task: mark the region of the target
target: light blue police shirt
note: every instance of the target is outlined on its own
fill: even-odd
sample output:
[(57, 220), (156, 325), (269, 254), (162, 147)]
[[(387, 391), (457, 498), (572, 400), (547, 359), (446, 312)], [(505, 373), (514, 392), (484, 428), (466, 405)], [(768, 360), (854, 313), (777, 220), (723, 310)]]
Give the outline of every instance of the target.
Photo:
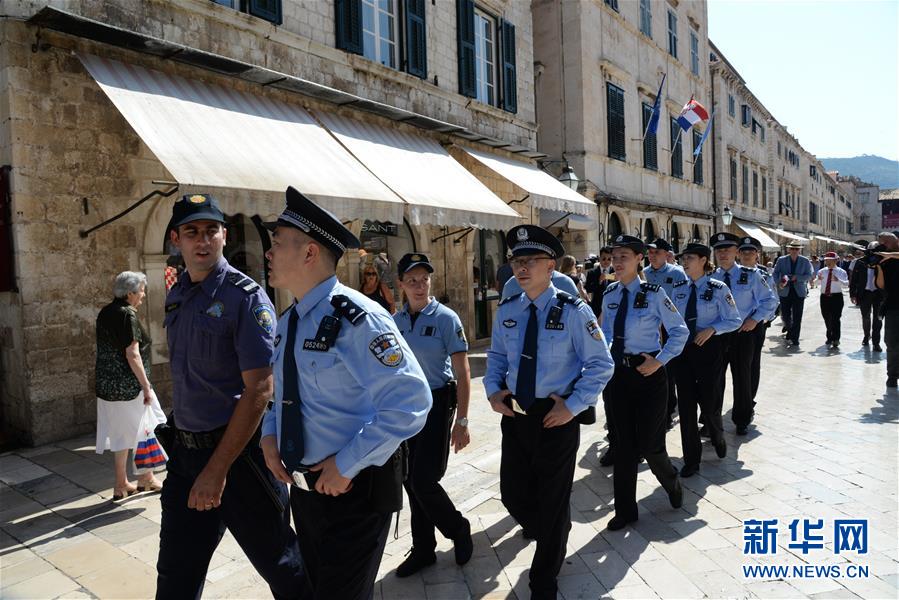
[[(628, 307), (625, 319), (625, 331), (624, 354), (634, 354), (658, 352), (656, 359), (665, 364), (682, 352), (689, 334), (685, 321), (663, 289), (655, 284), (645, 283), (636, 277), (626, 285), (619, 281), (614, 282), (607, 287), (603, 297), (603, 309), (602, 328), (606, 337), (610, 342), (614, 340), (614, 322), (621, 304), (622, 290), (626, 286), (628, 292)], [(664, 326), (668, 338), (663, 348), (660, 341), (660, 326)], [(638, 295), (642, 292), (643, 303), (638, 303)]]
[[(432, 395), (421, 367), (390, 316), (382, 307), (359, 292), (340, 284), (334, 275), (315, 287), (280, 317), (275, 341), (274, 364), (275, 395), (272, 408), (264, 415), (262, 436), (276, 435), (280, 444), (283, 387), (284, 351), (294, 352), (298, 373), (304, 443), (303, 464), (313, 465), (335, 454), (340, 474), (350, 479), (367, 466), (384, 464), (403, 440), (410, 438), (423, 428), (432, 403)], [(324, 351), (314, 350), (317, 330), (323, 318), (335, 313), (329, 299), (342, 294), (368, 314), (354, 325), (343, 317), (335, 344)], [(294, 348), (285, 349), (290, 310), (296, 311), (299, 317)]]
[[(560, 319), (557, 324), (547, 323), (550, 310), (559, 304), (557, 288), (552, 284), (532, 302), (537, 306), (538, 332), (535, 398), (546, 398), (553, 393), (562, 396), (571, 394), (564, 403), (574, 416), (596, 403), (598, 396), (613, 374), (614, 366), (601, 330), (590, 307), (575, 296), (568, 295), (574, 302), (562, 302)], [(529, 308), (531, 301), (526, 294), (521, 293), (500, 304), (493, 321), (491, 346), (487, 353), (487, 366), (483, 381), (488, 397), (503, 389), (515, 391), (521, 354), (530, 313)]]
[[(560, 272), (553, 270), (551, 284), (556, 287), (557, 291), (563, 291), (575, 298), (579, 297), (579, 293), (577, 287), (571, 277)], [(513, 275), (504, 285), (501, 295), (501, 300), (504, 300), (514, 295), (524, 293), (521, 287)]]
[(688, 279), (682, 267), (668, 263), (666, 263), (663, 267), (657, 270), (650, 266), (643, 270), (644, 277), (648, 283), (652, 283), (661, 286), (670, 299), (674, 284)]
[(717, 335), (737, 330), (743, 324), (736, 306), (735, 301), (728, 287), (722, 282), (712, 279), (708, 275), (704, 275), (694, 282), (685, 281), (674, 284), (672, 300), (682, 316), (686, 319), (687, 306), (691, 292), (691, 288), (695, 285), (697, 294), (697, 309), (696, 332), (712, 327)]
[[(764, 277), (769, 287), (776, 296), (777, 296), (773, 275), (771, 271), (767, 267), (757, 264), (756, 268)], [(779, 296), (778, 298), (778, 303), (775, 307), (775, 310), (765, 317), (764, 321), (772, 321), (775, 317), (776, 309), (779, 304)]]
[(451, 355), (460, 352), (467, 352), (468, 344), (461, 321), (453, 310), (431, 298), (428, 304), (420, 311), (413, 326), (408, 303), (392, 317), (409, 345), (423, 370), (431, 389), (443, 388), (453, 377)]
[[(773, 315), (779, 303), (778, 297), (769, 286), (763, 274), (753, 267), (744, 267), (736, 263), (727, 271), (730, 275), (730, 288), (739, 312), (742, 319), (752, 318), (758, 321), (766, 320), (769, 316)], [(710, 278), (725, 282), (725, 270), (719, 266), (712, 274)]]

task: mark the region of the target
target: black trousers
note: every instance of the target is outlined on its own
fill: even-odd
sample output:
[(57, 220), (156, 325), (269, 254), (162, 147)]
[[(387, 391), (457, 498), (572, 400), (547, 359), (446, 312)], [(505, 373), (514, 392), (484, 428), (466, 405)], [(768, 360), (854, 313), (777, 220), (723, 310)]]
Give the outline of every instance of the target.
[(616, 436), (614, 426), (614, 418), (609, 399), (604, 388), (602, 395), (603, 407), (606, 420), (608, 444), (607, 452), (614, 453), (616, 445)]
[(786, 338), (798, 344), (804, 307), (805, 297), (799, 297), (795, 290), (790, 285), (788, 295), (780, 298), (782, 311), (781, 315), (782, 319), (788, 327)]
[(667, 400), (668, 389), (665, 369), (661, 368), (646, 378), (633, 367), (616, 366), (614, 374), (604, 390), (612, 410), (616, 434), (616, 442), (613, 481), (616, 514), (630, 521), (637, 518), (636, 486), (638, 465), (637, 460), (638, 455), (645, 457), (651, 470), (666, 491), (673, 491), (677, 477), (677, 471), (669, 459), (665, 445)]
[(716, 443), (723, 438), (721, 422), (719, 395), (721, 394), (720, 381), (723, 368), (723, 354), (720, 336), (714, 335), (701, 347), (691, 342), (687, 344), (682, 353), (675, 359), (680, 420), (680, 428), (685, 465), (696, 465), (700, 463), (702, 451), (697, 418), (697, 406), (707, 416), (706, 422), (712, 440)]
[(336, 497), (291, 487), (290, 501), (304, 565), (308, 579), (302, 595), (303, 600), (363, 600), (372, 598), (375, 580), (386, 543), (392, 512), (376, 512), (371, 506), (372, 468), (366, 468), (353, 478), (353, 486), (348, 492)]
[(195, 480), (213, 453), (213, 449), (188, 449), (176, 444), (168, 452), (167, 474), (161, 495), (162, 515), (156, 597), (161, 599), (178, 598), (200, 598), (210, 560), (226, 529), (230, 531), (260, 575), (266, 580), (275, 598), (300, 598), (304, 576), (297, 539), (289, 524), (288, 493), (285, 485), (275, 480), (265, 465), (261, 449), (253, 444), (237, 458), (229, 470), (220, 507), (207, 511), (197, 511), (187, 507), (189, 494)]
[(827, 296), (822, 294), (820, 297), (820, 307), (826, 328), (826, 338), (829, 342), (834, 341), (839, 342), (841, 333), (841, 317), (844, 305), (843, 295), (840, 293)]
[(728, 334), (726, 342), (727, 351), (724, 355), (724, 367), (719, 378), (720, 397), (717, 415), (723, 414), (723, 402), (727, 367), (729, 366), (732, 377), (733, 395), (732, 422), (738, 427), (748, 426), (753, 416), (751, 368), (755, 345), (756, 335), (755, 331), (745, 332), (736, 331)]
[(899, 378), (899, 310), (886, 310), (884, 313), (884, 339), (887, 351), (887, 374), (889, 378)]
[[(666, 424), (672, 420), (675, 409), (678, 407), (678, 400), (676, 388), (676, 376), (674, 372), (676, 368), (675, 361), (671, 360), (665, 366), (667, 377), (667, 419)], [(661, 345), (664, 346), (668, 338), (667, 332), (662, 327), (661, 336)]]
[(424, 428), (407, 442), (409, 450), (409, 473), (404, 485), (409, 498), (411, 513), (411, 531), (414, 549), (433, 554), (436, 547), (435, 528), (446, 538), (454, 539), (465, 529), (466, 521), (439, 482), (446, 470), (454, 408), (454, 398), (450, 398), (451, 386), (432, 391), (433, 403)]
[(516, 413), (514, 417), (503, 416), (501, 421), (502, 445), (500, 484), (502, 502), (512, 516), (528, 534), (535, 538), (537, 545), (530, 569), (530, 586), (532, 598), (557, 598), (557, 577), (565, 556), (568, 537), (571, 528), (570, 499), (577, 453), (580, 438), (579, 424), (574, 420), (560, 427), (545, 428), (541, 422), (552, 405), (552, 400), (538, 399), (527, 415)]
[(857, 299), (858, 304), (861, 312), (863, 335), (865, 339), (870, 339), (874, 345), (878, 345), (881, 340), (881, 332), (883, 320), (883, 316), (881, 310), (881, 305), (883, 298), (882, 292), (878, 290), (871, 291), (867, 290), (862, 290)]
[(770, 322), (760, 322), (752, 332), (755, 336), (755, 347), (754, 345), (751, 367), (751, 395), (753, 408), (756, 405), (755, 401), (760, 381), (760, 368), (761, 356), (768, 328), (770, 327)]

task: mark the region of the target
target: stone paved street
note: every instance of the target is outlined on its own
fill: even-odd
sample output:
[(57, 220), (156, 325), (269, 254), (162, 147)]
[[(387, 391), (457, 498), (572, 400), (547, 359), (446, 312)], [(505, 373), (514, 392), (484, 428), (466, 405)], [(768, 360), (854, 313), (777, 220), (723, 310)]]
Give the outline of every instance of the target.
[[(897, 598), (899, 587), (897, 515), (897, 451), (899, 447), (899, 394), (885, 392), (885, 356), (861, 348), (860, 315), (854, 307), (844, 310), (842, 344), (838, 353), (823, 348), (824, 333), (815, 290), (807, 303), (800, 349), (784, 350), (777, 326), (771, 328), (763, 357), (763, 373), (755, 423), (747, 437), (735, 438), (729, 416), (725, 417), (729, 455), (721, 461), (707, 445), (700, 474), (684, 481), (687, 491), (683, 508), (674, 511), (644, 463), (639, 480), (640, 518), (636, 527), (617, 532), (606, 531), (612, 500), (611, 470), (598, 467), (598, 454), (605, 446), (602, 424), (584, 429), (572, 500), (573, 523), (568, 556), (558, 581), (565, 599), (607, 596), (618, 598), (804, 598)], [(153, 595), (160, 512), (158, 496), (144, 495), (113, 505), (111, 455), (96, 456), (91, 436), (0, 455), (0, 595), (4, 598), (145, 598)], [(450, 543), (439, 544), (437, 565), (403, 581), (392, 573), (410, 546), (408, 510), (401, 514), (398, 539), (389, 540), (375, 596), (386, 599), (527, 598), (527, 570), (535, 547), (525, 541), (499, 501), (499, 417), (488, 410), (479, 378), (473, 383), (472, 446), (452, 458), (444, 484), (462, 511), (471, 519), (475, 542), (474, 559), (461, 569), (454, 564)], [(209, 566), (205, 598), (266, 598), (270, 593), (231, 537), (226, 535)], [(743, 519), (779, 519), (778, 549), (775, 556), (744, 557)], [(742, 565), (841, 565), (841, 578), (743, 578)], [(868, 519), (868, 554), (833, 553), (832, 521), (841, 518)], [(805, 554), (789, 547), (789, 522), (795, 518), (824, 519), (824, 549)], [(668, 450), (679, 467), (681, 453), (678, 429), (668, 433)], [(868, 578), (845, 578), (847, 565), (869, 565)], [(474, 370), (482, 372), (484, 351), (473, 355)]]

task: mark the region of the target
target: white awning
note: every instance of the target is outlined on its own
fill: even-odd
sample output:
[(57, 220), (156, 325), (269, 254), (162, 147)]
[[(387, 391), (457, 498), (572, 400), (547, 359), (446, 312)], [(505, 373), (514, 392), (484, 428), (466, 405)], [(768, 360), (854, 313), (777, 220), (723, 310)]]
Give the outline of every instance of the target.
[(300, 106), (90, 55), (78, 55), (83, 64), (131, 126), (178, 183), (202, 187), (219, 187), (284, 192), (290, 184), (343, 219), (363, 218), (401, 223), (404, 203), (398, 196), (354, 158)]
[(527, 192), (534, 207), (579, 214), (596, 218), (596, 206), (592, 201), (571, 189), (553, 177), (532, 164), (464, 148), (465, 152), (501, 176)]
[(597, 223), (593, 218), (581, 215), (560, 211), (541, 209), (539, 222), (541, 227), (545, 228), (552, 227), (562, 227), (572, 231), (586, 231), (597, 228)]
[(765, 233), (758, 225), (738, 220), (736, 220), (736, 224), (745, 232), (750, 236), (755, 237), (762, 245), (763, 250), (768, 251), (775, 251), (780, 250), (781, 245)]
[(803, 243), (803, 244), (807, 244), (810, 240), (808, 238), (800, 236), (796, 234), (785, 231), (762, 226), (761, 228), (769, 232), (782, 237), (793, 240), (797, 240)]
[(521, 216), (454, 159), (440, 144), (432, 139), (330, 113), (317, 111), (313, 114), (345, 147), (381, 181), (407, 202), (406, 212), (409, 222), (414, 225), (424, 224), (485, 229), (505, 230), (522, 223)]
[(855, 248), (864, 249), (864, 248), (853, 242), (846, 241), (827, 237), (819, 234), (815, 234), (815, 240), (821, 240), (838, 245), (851, 247)]

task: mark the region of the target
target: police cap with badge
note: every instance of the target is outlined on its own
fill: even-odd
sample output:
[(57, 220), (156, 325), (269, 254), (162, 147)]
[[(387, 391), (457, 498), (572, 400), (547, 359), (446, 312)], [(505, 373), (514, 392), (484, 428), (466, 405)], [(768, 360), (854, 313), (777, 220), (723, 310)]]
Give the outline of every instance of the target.
[(434, 268), (426, 255), (419, 253), (408, 253), (401, 257), (397, 264), (397, 274), (401, 277), (410, 270), (420, 266), (425, 268), (429, 274), (434, 272)]
[(288, 187), (286, 191), (286, 207), (276, 222), (269, 222), (262, 224), (268, 229), (273, 231), (280, 226), (292, 227), (302, 231), (334, 254), (338, 260), (348, 248), (360, 248), (360, 242), (356, 236), (339, 221), (333, 214), (317, 205), (307, 198), (293, 187)]
[(646, 254), (646, 246), (640, 238), (624, 234), (620, 234), (614, 238), (611, 244), (612, 248), (628, 248), (638, 254)]
[(713, 234), (712, 238), (712, 247), (717, 250), (717, 249), (731, 247), (736, 247), (740, 245), (741, 241), (740, 237), (732, 233), (726, 232), (721, 232)]
[(667, 241), (661, 238), (657, 238), (651, 242), (647, 244), (647, 247), (653, 249), (662, 250), (668, 252), (674, 251), (672, 245)]
[(564, 246), (552, 233), (536, 225), (520, 225), (508, 230), (506, 237), (506, 242), (512, 257), (533, 255), (544, 253), (555, 259), (565, 254)]
[(711, 256), (711, 248), (701, 243), (691, 242), (686, 247), (677, 257), (681, 257), (688, 254), (708, 258)]
[(743, 250), (753, 250), (761, 251), (761, 242), (757, 239), (750, 236), (746, 236), (741, 238), (738, 249), (742, 251)]
[(187, 194), (174, 203), (171, 218), (168, 225), (169, 230), (176, 229), (180, 226), (192, 222), (202, 220), (208, 220), (222, 223), (226, 222), (225, 216), (216, 199), (211, 194)]

